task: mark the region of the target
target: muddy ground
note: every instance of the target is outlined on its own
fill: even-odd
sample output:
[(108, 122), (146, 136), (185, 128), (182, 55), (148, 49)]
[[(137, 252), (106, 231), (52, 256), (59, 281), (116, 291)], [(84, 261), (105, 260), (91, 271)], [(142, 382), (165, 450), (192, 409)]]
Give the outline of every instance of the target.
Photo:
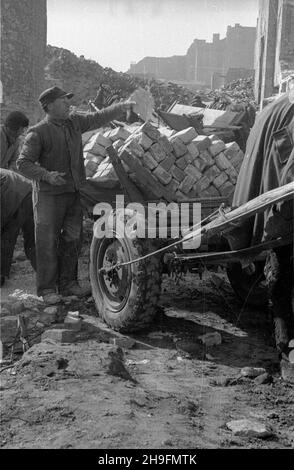
[[(65, 307), (69, 310), (79, 310), (83, 318), (83, 325), (74, 344), (58, 344), (49, 341), (36, 344), (23, 355), (14, 355), (14, 368), (1, 371), (1, 429), (0, 444), (2, 448), (56, 448), (117, 449), (180, 448), (184, 449), (207, 448), (294, 448), (294, 386), (281, 380), (278, 356), (274, 347), (270, 317), (264, 312), (247, 308), (238, 303), (223, 272), (205, 273), (202, 281), (195, 275), (189, 275), (177, 282), (165, 276), (156, 320), (149, 330), (130, 336), (136, 341), (123, 348), (125, 372), (116, 375), (109, 365), (121, 336), (116, 336), (99, 320), (93, 301), (83, 302), (75, 301)], [(27, 261), (17, 261), (13, 266), (10, 280), (2, 290), (2, 300), (15, 291), (34, 293), (34, 274)], [(225, 425), (230, 420), (248, 418), (265, 425), (271, 432), (267, 438), (235, 436)], [(272, 383), (258, 384), (252, 379), (240, 376), (240, 369), (246, 366), (263, 367), (272, 377)], [(199, 336), (214, 330), (222, 335), (222, 344), (207, 348), (199, 341)], [(86, 245), (80, 262), (82, 278), (86, 279), (88, 271), (88, 249)]]

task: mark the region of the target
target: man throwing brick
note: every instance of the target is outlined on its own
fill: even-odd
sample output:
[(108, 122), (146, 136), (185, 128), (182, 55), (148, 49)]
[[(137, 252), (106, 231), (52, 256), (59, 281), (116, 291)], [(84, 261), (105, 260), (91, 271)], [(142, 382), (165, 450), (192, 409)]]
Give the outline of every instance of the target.
[(80, 189), (85, 181), (85, 175), (82, 146), (82, 133), (96, 129), (119, 117), (131, 108), (134, 103), (130, 101), (122, 102), (97, 112), (81, 115), (74, 113), (70, 114), (70, 100), (74, 94), (68, 93), (57, 87), (53, 87), (44, 91), (40, 96), (39, 101), (46, 114), (45, 118), (35, 126), (30, 128), (24, 142), (17, 164), (18, 169), (27, 177), (33, 180), (33, 198), (35, 225), (37, 269), (37, 296), (43, 296), (45, 303), (56, 303), (60, 301), (60, 296), (76, 295), (82, 297), (89, 294), (89, 289), (84, 289), (78, 284), (77, 275), (78, 258), (82, 227), (82, 210), (80, 202)]

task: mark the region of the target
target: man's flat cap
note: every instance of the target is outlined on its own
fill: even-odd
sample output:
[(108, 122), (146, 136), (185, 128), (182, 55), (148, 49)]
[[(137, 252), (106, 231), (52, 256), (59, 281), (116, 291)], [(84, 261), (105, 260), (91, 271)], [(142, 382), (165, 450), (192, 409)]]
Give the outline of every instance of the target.
[(70, 99), (75, 95), (72, 93), (68, 93), (56, 86), (55, 87), (49, 88), (42, 92), (38, 99), (42, 106), (42, 107), (46, 106), (54, 101), (59, 98), (66, 97)]

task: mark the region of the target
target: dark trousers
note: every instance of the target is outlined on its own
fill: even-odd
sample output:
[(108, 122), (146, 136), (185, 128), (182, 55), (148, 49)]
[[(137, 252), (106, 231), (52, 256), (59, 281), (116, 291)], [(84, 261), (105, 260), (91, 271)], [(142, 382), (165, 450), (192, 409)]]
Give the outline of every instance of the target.
[(34, 270), (36, 270), (35, 236), (34, 235), (34, 224), (32, 200), (32, 194), (30, 193), (24, 198), (16, 212), (7, 220), (2, 220), (1, 224), (1, 276), (9, 276), (15, 245), (19, 234), (22, 229), (24, 244), (24, 250), (27, 258), (29, 259)]
[(37, 295), (41, 296), (47, 293), (56, 292), (57, 286), (60, 290), (71, 285), (77, 281), (78, 258), (81, 246), (82, 220), (82, 211), (79, 193), (67, 193), (56, 195), (40, 191), (34, 191), (34, 208), (36, 247), (37, 265)]
[(292, 291), (294, 278), (293, 271), (293, 244), (279, 247), (271, 251), (267, 259), (265, 271), (267, 283), (269, 291), (269, 296), (272, 306), (273, 315), (275, 324), (275, 333), (277, 346), (282, 349), (288, 341), (287, 325), (293, 320), (292, 301)]

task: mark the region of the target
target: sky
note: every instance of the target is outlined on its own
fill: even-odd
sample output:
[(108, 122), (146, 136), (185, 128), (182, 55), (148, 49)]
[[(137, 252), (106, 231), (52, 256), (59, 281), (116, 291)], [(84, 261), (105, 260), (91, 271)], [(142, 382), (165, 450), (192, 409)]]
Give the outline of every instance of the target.
[(86, 59), (93, 59), (104, 67), (110, 67), (117, 71), (127, 71), (131, 62), (136, 62), (147, 56), (165, 57), (175, 55), (184, 55), (194, 39), (205, 39), (211, 42), (213, 33), (220, 33), (221, 38), (225, 37), (227, 26), (239, 23), (243, 26), (256, 26), (258, 11), (258, 0), (47, 0), (48, 29), (47, 36), (48, 44), (68, 49), (79, 56), (84, 55)]

